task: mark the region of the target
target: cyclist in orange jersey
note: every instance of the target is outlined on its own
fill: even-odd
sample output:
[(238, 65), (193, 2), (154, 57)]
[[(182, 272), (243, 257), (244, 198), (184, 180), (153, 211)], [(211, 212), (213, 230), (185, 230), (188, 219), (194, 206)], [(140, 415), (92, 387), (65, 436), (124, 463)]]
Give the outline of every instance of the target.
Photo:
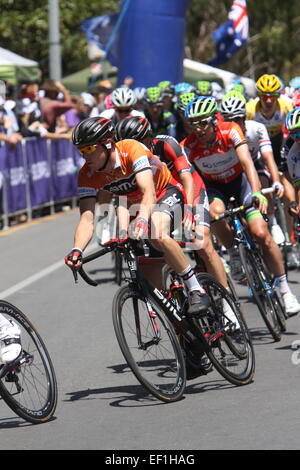
[(73, 269), (80, 269), (82, 262), (82, 253), (92, 238), (97, 191), (101, 189), (118, 196), (122, 196), (127, 200), (129, 211), (136, 203), (137, 215), (129, 227), (129, 232), (133, 238), (138, 240), (148, 235), (149, 221), (154, 232), (150, 234), (150, 240), (164, 255), (166, 261), (182, 278), (189, 293), (189, 306), (187, 311), (188, 315), (200, 314), (206, 311), (209, 305), (209, 299), (205, 292), (199, 284), (195, 275), (182, 249), (170, 235), (170, 228), (182, 220), (182, 212), (185, 200), (185, 196), (182, 185), (173, 179), (166, 165), (151, 153), (145, 146), (138, 142), (130, 139), (114, 143), (115, 129), (112, 121), (104, 118), (89, 118), (80, 122), (73, 131), (72, 138), (74, 144), (83, 156), (86, 162), (79, 172), (78, 180), (80, 220), (75, 231), (74, 240), (74, 247), (65, 258), (66, 264)]

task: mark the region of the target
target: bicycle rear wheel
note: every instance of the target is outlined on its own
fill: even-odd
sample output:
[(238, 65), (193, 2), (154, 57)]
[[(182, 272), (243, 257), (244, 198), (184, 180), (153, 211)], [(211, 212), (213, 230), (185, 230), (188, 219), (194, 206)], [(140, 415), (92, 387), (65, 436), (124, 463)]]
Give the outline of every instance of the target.
[[(208, 311), (207, 315), (194, 320), (195, 324), (200, 328), (210, 347), (207, 355), (215, 367), (222, 376), (231, 383), (238, 385), (246, 385), (252, 381), (255, 369), (255, 359), (254, 350), (249, 332), (241, 310), (230, 293), (218, 282), (214, 278), (208, 274), (197, 274), (198, 283), (203, 287), (210, 298), (211, 306)], [(237, 329), (227, 316), (225, 309), (229, 305), (239, 324)]]
[(128, 286), (124, 286), (117, 292), (113, 302), (112, 314), (115, 333), (121, 350), (127, 363), (138, 380), (149, 392), (164, 402), (172, 402), (180, 399), (184, 391), (186, 382), (186, 373), (183, 354), (172, 325), (166, 317), (162, 315), (147, 302), (142, 293)]
[(276, 311), (276, 304), (273, 300), (274, 290), (271, 288), (270, 281), (264, 269), (264, 263), (260, 256), (257, 252), (247, 250), (243, 244), (239, 244), (239, 251), (242, 264), (244, 268), (249, 286), (258, 308), (265, 323), (274, 340), (279, 342), (281, 338), (281, 330)]
[(16, 360), (7, 365), (0, 365), (0, 395), (11, 409), (22, 418), (32, 423), (37, 424), (48, 421), (53, 417), (57, 403), (57, 384), (54, 369), (49, 354), (43, 341), (33, 325), (23, 313), (18, 308), (6, 301), (0, 300), (0, 313), (5, 316), (8, 320), (12, 320), (17, 324), (21, 331), (22, 352)]

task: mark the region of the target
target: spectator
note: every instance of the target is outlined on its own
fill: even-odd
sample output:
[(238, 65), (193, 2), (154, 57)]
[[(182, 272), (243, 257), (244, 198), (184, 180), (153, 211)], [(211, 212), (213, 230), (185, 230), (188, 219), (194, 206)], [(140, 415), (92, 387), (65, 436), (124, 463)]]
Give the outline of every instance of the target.
[(96, 101), (92, 94), (87, 92), (84, 92), (80, 94), (83, 101), (83, 107), (85, 118), (98, 116), (99, 115), (98, 110), (96, 105)]
[[(46, 80), (42, 86), (45, 94), (40, 100), (40, 104), (41, 108), (42, 116), (47, 126), (48, 132), (55, 132), (57, 123), (57, 118), (63, 114), (70, 109), (74, 108), (75, 106), (71, 99), (71, 96), (68, 90), (64, 87), (62, 83), (58, 81)], [(62, 99), (59, 99), (59, 94), (62, 94)]]

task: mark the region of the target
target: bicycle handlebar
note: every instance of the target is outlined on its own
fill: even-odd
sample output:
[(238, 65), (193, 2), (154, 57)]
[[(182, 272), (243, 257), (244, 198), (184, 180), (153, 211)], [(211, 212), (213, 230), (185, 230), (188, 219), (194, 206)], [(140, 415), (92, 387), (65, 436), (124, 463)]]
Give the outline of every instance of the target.
[[(98, 258), (112, 251), (117, 248), (118, 244), (116, 241), (114, 241), (110, 243), (110, 244), (103, 248), (82, 259), (82, 265), (86, 263)], [(92, 286), (98, 286), (98, 282), (89, 277), (85, 270), (84, 271), (83, 266), (81, 266), (81, 267), (78, 272), (83, 280), (88, 284)], [(74, 277), (76, 283), (76, 280), (74, 272), (73, 271)]]

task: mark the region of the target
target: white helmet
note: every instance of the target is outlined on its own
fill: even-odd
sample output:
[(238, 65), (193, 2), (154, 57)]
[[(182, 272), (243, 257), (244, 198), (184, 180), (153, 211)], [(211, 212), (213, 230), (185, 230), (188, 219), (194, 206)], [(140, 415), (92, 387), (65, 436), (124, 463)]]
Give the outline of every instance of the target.
[(124, 108), (133, 106), (136, 102), (136, 97), (134, 93), (131, 89), (124, 87), (120, 87), (122, 88), (117, 88), (112, 92), (111, 97), (111, 102), (114, 107), (124, 107)]
[(233, 119), (239, 117), (245, 117), (246, 113), (246, 109), (245, 100), (243, 97), (235, 96), (230, 96), (222, 101), (221, 104), (220, 109), (221, 113), (225, 118), (229, 119)]

